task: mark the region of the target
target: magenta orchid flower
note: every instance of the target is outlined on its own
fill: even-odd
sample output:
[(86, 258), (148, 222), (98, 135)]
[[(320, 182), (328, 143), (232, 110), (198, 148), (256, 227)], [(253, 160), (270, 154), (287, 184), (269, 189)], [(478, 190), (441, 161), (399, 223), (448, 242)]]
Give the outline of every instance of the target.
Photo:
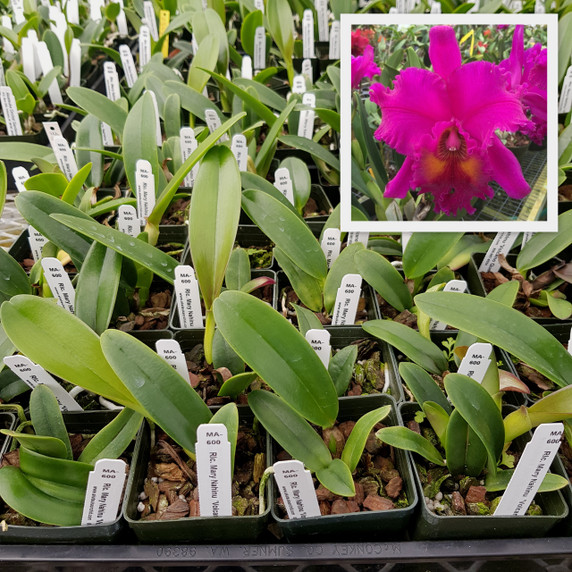
[(363, 55), (355, 57), (351, 56), (351, 83), (352, 89), (358, 89), (361, 81), (365, 77), (372, 78), (373, 76), (381, 73), (381, 71), (374, 61), (374, 53), (372, 45), (368, 45), (364, 48)]
[(410, 67), (400, 72), (394, 82), (394, 90), (375, 83), (370, 92), (370, 99), (381, 107), (382, 121), (374, 136), (407, 157), (395, 178), (387, 184), (384, 197), (404, 198), (409, 190), (419, 188), (421, 193), (432, 193), (434, 197), (435, 211), (453, 215), (463, 208), (470, 214), (476, 212), (470, 201), (475, 198), (491, 198), (494, 193), (488, 184), (494, 179), (511, 198), (521, 199), (531, 191), (515, 155), (502, 144), (495, 131), (515, 131), (528, 122), (517, 96), (506, 89), (506, 74), (497, 66), (485, 60), (462, 65), (461, 54), (453, 28), (446, 26), (436, 26), (430, 29), (429, 54), (434, 71)]
[(500, 68), (510, 73), (509, 89), (516, 93), (520, 99), (524, 108), (530, 117), (530, 122), (521, 128), (521, 132), (528, 136), (535, 143), (542, 144), (547, 131), (547, 49), (538, 44), (524, 51), (524, 25), (516, 25), (514, 33), (510, 57), (499, 64)]

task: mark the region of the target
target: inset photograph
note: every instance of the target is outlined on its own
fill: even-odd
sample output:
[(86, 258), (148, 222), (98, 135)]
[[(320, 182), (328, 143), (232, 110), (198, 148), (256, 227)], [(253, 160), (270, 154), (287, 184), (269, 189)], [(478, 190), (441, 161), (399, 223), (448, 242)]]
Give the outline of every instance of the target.
[(342, 125), (340, 146), (342, 167), (341, 180), (342, 224), (343, 230), (394, 231), (556, 231), (557, 203), (557, 19), (552, 15), (395, 15), (371, 14), (367, 16), (342, 15)]

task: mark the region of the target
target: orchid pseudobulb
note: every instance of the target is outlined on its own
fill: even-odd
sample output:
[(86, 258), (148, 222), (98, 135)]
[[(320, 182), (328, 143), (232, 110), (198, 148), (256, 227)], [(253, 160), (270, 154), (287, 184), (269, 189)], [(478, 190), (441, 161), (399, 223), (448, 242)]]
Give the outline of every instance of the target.
[(508, 90), (506, 73), (493, 63), (480, 61), (462, 64), (460, 51), (453, 28), (449, 26), (433, 26), (430, 31), (429, 55), (434, 71), (411, 67), (401, 71), (395, 79), (393, 90), (378, 84), (372, 86), (369, 98), (381, 108), (382, 120), (374, 135), (377, 139), (382, 140), (407, 158), (397, 174), (387, 185), (383, 196), (391, 198), (404, 198), (409, 190), (419, 188), (420, 193), (430, 193), (434, 196), (435, 211), (453, 215), (463, 208), (471, 215), (476, 211), (470, 202), (475, 198), (491, 198), (494, 193), (488, 184), (494, 179), (511, 198), (521, 199), (530, 192), (530, 188), (513, 153), (502, 144), (495, 131), (515, 131), (529, 123), (517, 95)]

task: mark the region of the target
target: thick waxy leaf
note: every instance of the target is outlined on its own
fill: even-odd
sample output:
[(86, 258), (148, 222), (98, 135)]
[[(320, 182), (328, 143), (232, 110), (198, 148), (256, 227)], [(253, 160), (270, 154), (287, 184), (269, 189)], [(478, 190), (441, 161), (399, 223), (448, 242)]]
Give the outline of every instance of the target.
[(66, 177), (61, 173), (41, 173), (31, 177), (23, 183), (27, 190), (34, 190), (44, 192), (55, 197), (60, 197), (64, 192), (68, 184)]
[(311, 179), (308, 167), (304, 161), (296, 157), (288, 157), (280, 163), (280, 168), (287, 168), (290, 174), (292, 182), (295, 206), (300, 213), (310, 197), (311, 191)]
[(172, 93), (179, 95), (182, 108), (188, 111), (193, 115), (205, 122), (205, 111), (211, 109), (215, 111), (222, 123), (225, 117), (215, 104), (207, 97), (185, 84), (179, 81), (170, 80), (165, 83), (165, 87)]
[(284, 317), (262, 301), (245, 293), (233, 291), (226, 291), (219, 296), (214, 305), (214, 313), (217, 324), (222, 334), (230, 345), (259, 376), (291, 406), (312, 423), (325, 427), (332, 426), (337, 415), (338, 407), (337, 396), (331, 379), (321, 361), (306, 340)]
[(22, 162), (32, 162), (37, 158), (46, 158), (54, 153), (53, 152), (50, 147), (31, 143), (10, 142), (12, 143), (0, 143), (0, 159), (5, 160), (10, 160)]
[(367, 282), (392, 306), (400, 312), (413, 306), (413, 300), (401, 274), (396, 270), (386, 258), (376, 252), (369, 250), (364, 250), (357, 253), (355, 257), (355, 261), (358, 271)]
[(559, 298), (555, 297), (552, 293), (547, 292), (546, 295), (548, 306), (553, 315), (561, 320), (565, 320), (569, 318), (572, 314), (572, 305), (569, 301)]
[(462, 237), (464, 233), (413, 233), (407, 244), (403, 257), (403, 268), (406, 278), (412, 278), (422, 276), (432, 269), (443, 257)]
[(469, 263), (471, 255), (478, 252), (486, 252), (490, 246), (490, 242), (484, 242), (478, 235), (464, 235), (443, 257), (437, 264), (438, 268), (447, 266), (453, 270), (457, 270)]
[(342, 496), (351, 497), (355, 496), (355, 487), (351, 473), (347, 465), (339, 459), (333, 459), (327, 467), (316, 471), (316, 476), (321, 484), (334, 493)]
[(73, 205), (76, 198), (78, 194), (82, 189), (85, 182), (90, 173), (92, 167), (91, 163), (87, 163), (87, 164), (83, 166), (69, 182), (62, 196), (63, 201)]
[(228, 396), (234, 399), (241, 393), (247, 389), (258, 377), (258, 374), (251, 372), (247, 372), (235, 375), (228, 379), (221, 387), (218, 393), (218, 396)]
[(289, 4), (287, 0), (276, 0), (273, 2), (269, 2), (267, 8), (266, 20), (268, 29), (282, 56), (289, 70), (289, 81), (292, 82), (293, 71), (291, 62), (294, 51), (294, 41), (292, 25), (292, 12)]
[(8, 430), (1, 430), (0, 432), (5, 435), (17, 440), (20, 445), (28, 449), (50, 457), (54, 457), (64, 459), (69, 458), (66, 446), (60, 439), (53, 437), (29, 434)]
[(273, 90), (256, 80), (252, 80), (244, 78), (236, 78), (234, 82), (245, 90), (250, 87), (254, 88), (261, 102), (270, 107), (280, 112), (284, 110), (286, 106), (286, 100)]
[(349, 468), (352, 473), (356, 468), (362, 455), (369, 435), (375, 425), (383, 420), (389, 413), (391, 409), (390, 404), (371, 411), (365, 414), (357, 421), (348, 438), (342, 452), (341, 459)]
[(321, 160), (334, 169), (339, 172), (340, 168), (340, 164), (338, 158), (321, 145), (309, 139), (295, 135), (284, 135), (278, 138), (284, 144), (310, 153), (312, 156)]
[(101, 129), (101, 123), (99, 119), (93, 115), (88, 115), (79, 124), (75, 138), (76, 146), (75, 152), (78, 165), (80, 168), (88, 163), (92, 164), (91, 170), (86, 181), (87, 186), (100, 187), (103, 179), (104, 171), (104, 158), (102, 153), (97, 151), (104, 151)]
[(416, 331), (402, 324), (396, 322), (385, 320), (372, 320), (363, 324), (362, 328), (367, 332), (385, 341), (396, 348), (403, 353), (410, 359), (431, 373), (440, 374), (448, 369), (448, 362), (440, 349), (434, 344)]
[[(488, 492), (504, 491), (507, 487), (514, 472), (514, 468), (507, 470), (498, 470), (496, 474), (487, 474), (485, 485)], [(569, 485), (569, 480), (563, 476), (551, 473), (547, 473), (538, 490), (539, 493), (545, 492), (549, 492), (561, 489)]]
[(475, 477), (479, 476), (485, 467), (487, 460), (487, 450), (481, 440), (459, 413), (458, 411), (453, 411), (449, 419), (445, 436), (445, 450), (447, 466), (452, 475), (466, 474)]
[(328, 313), (332, 313), (335, 303), (337, 292), (345, 275), (359, 273), (355, 260), (355, 255), (366, 248), (361, 242), (357, 242), (344, 248), (334, 262), (328, 272), (324, 285), (324, 307)]
[(451, 269), (447, 267), (443, 267), (438, 270), (432, 277), (427, 286), (427, 291), (437, 286), (444, 285), (449, 281), (455, 279), (455, 274)]
[(425, 401), (422, 406), (423, 411), (432, 427), (440, 440), (441, 443), (444, 447), (449, 419), (449, 415), (445, 409), (436, 403), (429, 401)]
[(74, 503), (84, 503), (86, 490), (85, 487), (81, 487), (64, 484), (25, 475), (25, 476), (30, 483), (40, 491), (52, 497)]
[(209, 80), (209, 74), (206, 70), (214, 71), (217, 63), (219, 50), (219, 37), (214, 34), (208, 34), (201, 42), (195, 55), (193, 56), (187, 79), (187, 84), (200, 94)]
[(318, 318), (314, 312), (302, 306), (291, 303), (291, 307), (295, 309), (298, 324), (298, 328), (301, 334), (305, 336), (307, 331), (311, 329), (323, 329), (323, 325)]
[(570, 372), (572, 368), (572, 357), (556, 339), (541, 326), (523, 314), (498, 302), (476, 296), (451, 292), (423, 293), (415, 297), (416, 305), (431, 318), (445, 322), (453, 327), (472, 334), (514, 355), (562, 387), (570, 383)]
[(75, 316), (55, 304), (52, 300), (26, 295), (20, 295), (3, 304), (0, 310), (2, 324), (7, 334), (19, 351), (55, 375), (95, 393), (134, 409), (140, 410), (133, 397), (115, 374), (105, 359), (100, 349), (98, 336), (91, 329)]
[(64, 215), (53, 215), (53, 218), (65, 225), (85, 235), (147, 268), (171, 284), (174, 282), (174, 268), (179, 264), (174, 259), (148, 243), (129, 236), (119, 231), (100, 224), (91, 219), (83, 220), (74, 216)]
[(519, 288), (519, 282), (515, 280), (511, 280), (500, 284), (493, 289), (486, 297), (490, 300), (496, 301), (510, 308), (514, 305)]
[(245, 368), (244, 362), (228, 344), (218, 330), (215, 330), (213, 338), (213, 365), (215, 368), (226, 367), (235, 375), (244, 372)]
[(101, 337), (101, 347), (106, 358), (117, 374), (131, 391), (148, 417), (158, 425), (181, 446), (188, 451), (194, 452), (198, 425), (209, 422), (211, 414), (208, 408), (194, 389), (166, 362), (145, 344), (126, 333), (116, 330), (107, 330)]
[(419, 454), (428, 460), (440, 466), (446, 466), (438, 450), (426, 439), (417, 433), (408, 428), (404, 427), (393, 426), (380, 429), (376, 434), (377, 438), (390, 445), (400, 449), (412, 451)]
[(47, 480), (62, 484), (86, 488), (89, 472), (94, 469), (92, 465), (76, 461), (46, 456), (31, 450), (25, 447), (19, 449), (20, 464), (20, 468), (24, 474), (35, 478)]
[(118, 136), (122, 135), (127, 117), (127, 112), (119, 105), (102, 94), (92, 89), (81, 87), (69, 87), (66, 92), (70, 98), (81, 107), (96, 117), (101, 121), (108, 124), (111, 128)]
[(247, 172), (241, 172), (241, 178), (243, 189), (254, 189), (266, 192), (278, 200), (300, 218), (300, 214), (296, 210), (294, 206), (275, 186), (264, 178), (256, 174), (253, 173)]
[(227, 403), (217, 411), (214, 414), (208, 423), (219, 423), (224, 425), (227, 429), (227, 434), (228, 440), (231, 446), (231, 475), (234, 474), (234, 466), (236, 449), (239, 426), (239, 416), (237, 407), (235, 403)]
[(352, 377), (354, 364), (357, 358), (358, 350), (358, 345), (350, 345), (341, 349), (331, 357), (328, 367), (328, 371), (334, 384), (338, 396), (343, 396), (347, 389)]
[(216, 35), (219, 41), (218, 64), (218, 69), (226, 71), (228, 67), (229, 51), (228, 41), (223, 20), (215, 10), (209, 8), (202, 10), (196, 10), (192, 19), (192, 30), (200, 47), (205, 38), (211, 35)]
[(23, 269), (13, 257), (8, 254), (9, 253), (0, 247), (0, 303), (11, 298), (13, 296), (19, 294), (32, 294), (32, 289), (28, 277)]
[(240, 32), (240, 37), (242, 46), (245, 52), (253, 58), (254, 56), (254, 48), (256, 28), (264, 25), (264, 20), (262, 11), (258, 10), (255, 10), (248, 13), (243, 20)]
[(240, 290), (244, 284), (250, 281), (251, 272), (250, 263), (248, 255), (244, 249), (238, 247), (232, 251), (225, 274), (225, 285), (228, 290)]
[(399, 364), (399, 372), (417, 402), (422, 406), (427, 401), (435, 402), (443, 408), (447, 413), (451, 413), (451, 407), (443, 392), (436, 382), (423, 368), (416, 364), (408, 362), (403, 362)]

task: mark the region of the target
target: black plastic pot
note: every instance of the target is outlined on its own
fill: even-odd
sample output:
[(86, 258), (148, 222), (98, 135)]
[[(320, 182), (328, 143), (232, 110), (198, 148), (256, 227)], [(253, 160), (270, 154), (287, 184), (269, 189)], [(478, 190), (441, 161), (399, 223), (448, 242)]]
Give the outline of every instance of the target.
[[(403, 451), (395, 450), (396, 465), (401, 475), (409, 503), (408, 507), (382, 511), (366, 511), (337, 515), (329, 515), (299, 519), (284, 519), (279, 517), (276, 511), (275, 503), (277, 496), (277, 489), (273, 485), (271, 492), (272, 514), (280, 530), (288, 541), (297, 541), (312, 542), (323, 540), (330, 542), (362, 539), (365, 535), (373, 540), (395, 538), (403, 534), (414, 513), (418, 500), (417, 492), (413, 482), (410, 462)], [(387, 424), (399, 424), (394, 398), (386, 395), (378, 395), (363, 399), (358, 397), (345, 400), (340, 403), (339, 421), (356, 420), (366, 412), (385, 405), (392, 405), (392, 409), (388, 417), (383, 422)], [(274, 445), (273, 455), (277, 452), (277, 445)], [(276, 459), (272, 456), (272, 463)]]

